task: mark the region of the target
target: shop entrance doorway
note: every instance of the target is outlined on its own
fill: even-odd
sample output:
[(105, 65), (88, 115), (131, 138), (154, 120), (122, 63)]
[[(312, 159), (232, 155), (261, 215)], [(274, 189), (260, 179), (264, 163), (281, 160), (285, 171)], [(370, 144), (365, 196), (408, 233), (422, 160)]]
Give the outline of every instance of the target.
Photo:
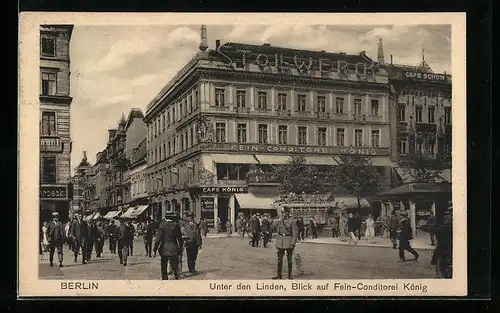
[(228, 220), (229, 216), (228, 211), (229, 213), (229, 198), (225, 197), (219, 197), (218, 200), (218, 216), (220, 219), (221, 223), (220, 227), (222, 231), (226, 231), (226, 223)]

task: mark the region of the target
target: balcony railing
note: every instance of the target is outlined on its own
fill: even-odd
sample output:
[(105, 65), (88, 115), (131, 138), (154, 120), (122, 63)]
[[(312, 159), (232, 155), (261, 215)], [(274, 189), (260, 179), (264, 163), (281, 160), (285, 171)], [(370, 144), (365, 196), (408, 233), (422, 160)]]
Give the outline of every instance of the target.
[(310, 119), (311, 115), (311, 112), (309, 111), (295, 111), (294, 113), (293, 111), (293, 116), (300, 117), (309, 117)]
[(367, 118), (366, 114), (353, 114), (353, 120), (356, 121), (366, 121), (367, 119)]
[(408, 132), (408, 123), (405, 121), (399, 121), (397, 124), (397, 132), (402, 133)]
[(328, 112), (317, 112), (316, 115), (317, 113), (317, 118), (321, 120), (326, 120), (330, 119), (330, 113)]
[(436, 124), (426, 123), (416, 123), (415, 128), (416, 132), (420, 133), (423, 132), (431, 133), (435, 133), (437, 129), (437, 125)]

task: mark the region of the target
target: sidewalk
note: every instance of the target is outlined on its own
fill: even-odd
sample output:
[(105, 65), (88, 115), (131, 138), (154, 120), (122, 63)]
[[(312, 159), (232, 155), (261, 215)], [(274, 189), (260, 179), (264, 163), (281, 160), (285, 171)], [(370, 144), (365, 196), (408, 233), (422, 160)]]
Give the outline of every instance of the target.
[[(303, 241), (303, 243), (329, 244), (334, 245), (355, 245), (348, 242), (350, 241), (345, 236), (340, 238), (324, 237), (320, 237), (317, 239), (310, 239), (308, 238)], [(392, 244), (389, 238), (383, 238), (377, 237), (373, 240), (367, 242), (365, 238), (362, 237), (360, 241), (358, 241), (357, 245), (360, 246), (381, 247), (392, 248)], [(429, 236), (420, 236), (411, 241), (411, 246), (416, 249), (421, 250), (431, 250), (435, 249), (435, 246), (431, 246)]]

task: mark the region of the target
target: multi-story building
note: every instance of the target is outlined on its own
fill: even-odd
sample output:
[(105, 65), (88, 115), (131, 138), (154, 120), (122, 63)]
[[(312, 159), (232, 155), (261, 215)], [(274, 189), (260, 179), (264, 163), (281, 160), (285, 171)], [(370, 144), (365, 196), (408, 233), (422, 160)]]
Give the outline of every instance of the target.
[(390, 92), (392, 153), (391, 154), (392, 160), (397, 163), (395, 169), (404, 181), (412, 178), (402, 172), (399, 167), (411, 166), (417, 154), (420, 159), (439, 160), (443, 169), (441, 174), (445, 180), (451, 181), (451, 149), (452, 145), (451, 112), (451, 75), (444, 73), (434, 73), (429, 65), (425, 60), (424, 50), (422, 50), (422, 62), (416, 66), (394, 64), (392, 54), (390, 63), (384, 63), (383, 43), (380, 39), (378, 53), (379, 64), (383, 64), (389, 75)]
[(106, 210), (107, 197), (106, 186), (107, 173), (108, 169), (107, 154), (107, 150), (105, 149), (96, 154), (96, 161), (91, 170), (91, 174), (92, 178), (89, 182), (88, 187), (89, 191), (89, 195), (90, 207), (92, 212), (97, 211), (103, 214)]
[(124, 175), (124, 202), (131, 207), (140, 207), (140, 210), (134, 210), (135, 215), (141, 215), (158, 218), (160, 214), (153, 214), (155, 210), (148, 210), (149, 206), (149, 202), (148, 195), (146, 191), (145, 176), (145, 171), (147, 167), (146, 154), (146, 145), (147, 127), (143, 120), (144, 116), (142, 110), (133, 108), (129, 113), (125, 127), (126, 136), (125, 141), (125, 156), (129, 162), (129, 166)]
[(268, 208), (277, 194), (269, 194), (270, 188), (247, 180), (249, 171), (286, 163), (291, 155), (304, 155), (309, 162), (318, 166), (332, 166), (338, 164), (336, 156), (348, 154), (369, 156), (374, 164), (389, 179), (391, 170), (390, 147), (388, 75), (384, 69), (379, 67), (363, 52), (358, 55), (280, 48), (265, 44), (261, 46), (236, 43), (216, 44), (215, 50), (207, 50), (206, 37), (202, 35), (200, 50), (177, 74), (148, 106), (145, 118), (148, 127), (147, 146), (148, 174), (147, 189), (156, 202), (163, 207), (163, 212), (176, 211), (182, 214), (192, 212), (199, 218), (231, 220), (233, 224), (238, 212), (250, 208)]
[(41, 25), (40, 30), (40, 161), (40, 220), (50, 220), (52, 211), (58, 211), (62, 220), (68, 219), (71, 206), (72, 191), (71, 182), (71, 164), (70, 160), (71, 148), (70, 125), (70, 107), (72, 100), (70, 96), (70, 42), (73, 29), (73, 25)]
[(82, 213), (86, 214), (90, 213), (90, 207), (88, 207), (88, 202), (87, 204), (86, 199), (87, 186), (90, 172), (89, 171), (92, 167), (88, 162), (85, 150), (83, 153), (83, 157), (78, 166), (74, 170), (74, 174), (72, 178), (73, 190), (72, 213)]
[(125, 156), (125, 143), (126, 133), (125, 131), (126, 121), (123, 113), (117, 129), (112, 129), (108, 130), (108, 140), (106, 150), (106, 154), (107, 168), (105, 185), (106, 195), (106, 203), (105, 210), (107, 211), (112, 210), (117, 208), (121, 210), (123, 204), (124, 186), (125, 188), (124, 179), (124, 175), (128, 168), (128, 162)]

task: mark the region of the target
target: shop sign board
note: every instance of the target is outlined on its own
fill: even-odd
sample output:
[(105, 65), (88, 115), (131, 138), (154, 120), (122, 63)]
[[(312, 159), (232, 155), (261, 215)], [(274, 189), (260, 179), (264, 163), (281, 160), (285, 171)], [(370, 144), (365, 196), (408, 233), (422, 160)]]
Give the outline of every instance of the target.
[(68, 185), (41, 185), (40, 188), (40, 200), (67, 200), (69, 199), (68, 190)]
[(270, 144), (243, 144), (217, 143), (212, 145), (212, 150), (221, 151), (239, 152), (260, 153), (273, 153), (296, 154), (311, 154), (334, 155), (355, 155), (378, 156), (388, 156), (390, 153), (389, 148), (354, 147), (341, 147), (319, 146), (282, 145)]

